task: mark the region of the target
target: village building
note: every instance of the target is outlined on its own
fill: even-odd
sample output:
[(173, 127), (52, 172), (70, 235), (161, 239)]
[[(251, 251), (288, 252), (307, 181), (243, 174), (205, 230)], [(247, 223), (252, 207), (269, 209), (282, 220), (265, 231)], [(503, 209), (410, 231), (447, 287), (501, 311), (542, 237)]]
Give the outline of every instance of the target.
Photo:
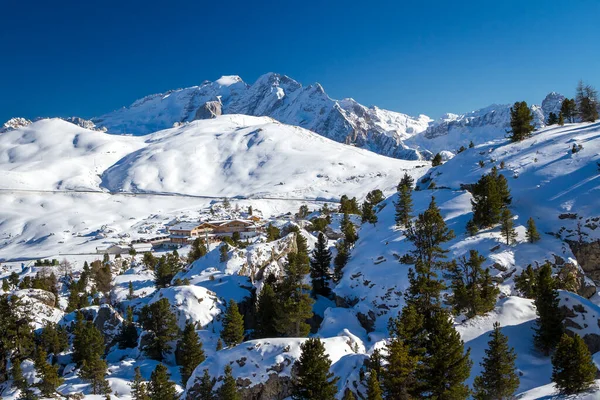
[(168, 228), (170, 235), (170, 240), (172, 244), (184, 245), (192, 242), (195, 238), (200, 237), (208, 239), (210, 241), (217, 241), (226, 236), (231, 236), (236, 232), (240, 234), (240, 238), (245, 239), (256, 236), (260, 227), (257, 225), (255, 220), (235, 219), (231, 220), (223, 220), (199, 222), (198, 223), (190, 222), (185, 222), (179, 223)]

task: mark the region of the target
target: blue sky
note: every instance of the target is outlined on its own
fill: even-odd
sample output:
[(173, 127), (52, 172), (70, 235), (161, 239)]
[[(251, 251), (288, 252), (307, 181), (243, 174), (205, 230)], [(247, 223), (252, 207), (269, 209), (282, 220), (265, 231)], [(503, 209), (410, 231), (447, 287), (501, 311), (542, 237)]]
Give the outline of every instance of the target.
[(288, 75), (304, 84), (320, 82), (332, 98), (352, 97), (360, 102), (414, 115), (424, 113), (435, 118), (446, 112), (464, 112), (496, 103), (508, 103), (520, 100), (539, 103), (552, 89), (571, 96), (578, 80), (583, 79), (600, 87), (600, 29), (598, 25), (600, 2), (595, 0), (557, 1), (550, 0), (456, 1), (289, 1), (169, 2), (147, 1), (62, 1), (58, 2), (5, 0), (0, 3), (0, 50), (0, 122), (14, 116), (96, 116), (128, 104), (144, 95), (197, 84), (235, 73), (251, 84), (261, 74), (272, 71)]

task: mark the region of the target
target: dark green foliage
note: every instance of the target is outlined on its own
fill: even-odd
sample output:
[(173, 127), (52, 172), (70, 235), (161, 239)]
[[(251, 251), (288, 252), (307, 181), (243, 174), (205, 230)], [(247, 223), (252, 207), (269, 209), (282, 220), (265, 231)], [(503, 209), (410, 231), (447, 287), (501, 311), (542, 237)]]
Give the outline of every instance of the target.
[(10, 285), (8, 281), (8, 279), (2, 279), (2, 289), (5, 293), (6, 292), (10, 291)]
[(45, 397), (51, 397), (55, 394), (57, 387), (62, 384), (63, 380), (58, 374), (59, 365), (52, 365), (47, 362), (47, 353), (42, 349), (38, 349), (35, 360), (35, 367), (41, 379), (37, 384), (37, 386), (41, 393)]
[(340, 199), (340, 201), (339, 212), (345, 214), (353, 214), (360, 215), (360, 209), (358, 205), (357, 199), (354, 197), (350, 200), (346, 195), (342, 195)]
[(7, 294), (0, 296), (0, 381), (4, 381), (8, 378), (7, 363), (9, 356), (15, 359), (23, 359), (30, 356), (33, 352), (34, 348), (33, 335), (30, 324), (30, 319), (26, 316), (20, 316), (15, 312), (20, 306), (20, 299), (16, 296), (9, 297)]
[(168, 253), (165, 255), (161, 256), (156, 265), (154, 270), (155, 280), (155, 285), (159, 288), (163, 288), (168, 286), (175, 275), (181, 270), (182, 266), (180, 262), (179, 258), (176, 254)]
[(301, 345), (302, 354), (297, 362), (298, 372), (294, 384), (293, 399), (298, 400), (334, 400), (337, 393), (337, 388), (336, 384), (338, 379), (330, 372), (331, 362), (325, 352), (324, 346), (320, 339), (316, 338), (310, 338)]
[(267, 242), (272, 242), (270, 241), (278, 240), (281, 236), (281, 234), (280, 229), (270, 223), (267, 227), (266, 229), (267, 237)]
[(503, 335), (500, 329), (500, 324), (496, 322), (488, 343), (488, 347), (485, 351), (486, 355), (481, 363), (483, 369), (481, 374), (475, 378), (474, 385), (474, 398), (478, 400), (499, 399), (497, 400), (512, 399), (515, 392), (519, 386), (520, 380), (515, 367), (516, 354), (513, 348), (509, 347), (507, 337)]
[(229, 245), (226, 243), (222, 243), (219, 249), (220, 255), (220, 262), (222, 263), (227, 262), (228, 258)]
[(558, 123), (558, 117), (554, 112), (550, 112), (547, 121), (547, 125), (554, 125)]
[(407, 184), (402, 184), (402, 181), (398, 188), (398, 201), (394, 203), (395, 207), (395, 218), (396, 226), (401, 227), (408, 227), (409, 224), (412, 218), (413, 205), (411, 193), (412, 193), (412, 187)]
[(361, 208), (362, 212), (361, 221), (363, 223), (368, 223), (375, 224), (378, 220), (374, 210), (372, 204), (367, 201), (364, 201)]
[(216, 345), (216, 351), (219, 351), (223, 349), (223, 343), (221, 339), (222, 338), (219, 338)]
[(515, 102), (514, 106), (510, 108), (511, 120), (510, 124), (511, 128), (509, 132), (509, 139), (513, 142), (517, 142), (530, 137), (535, 128), (533, 124), (533, 115), (526, 102), (522, 101), (523, 102)]
[(351, 221), (348, 213), (344, 213), (341, 222), (341, 230), (344, 235), (345, 240), (349, 245), (353, 245), (358, 239), (358, 236), (355, 229), (354, 225)]
[(597, 373), (597, 369), (592, 359), (589, 349), (581, 337), (575, 333), (573, 338), (566, 334), (563, 334), (552, 358), (553, 369), (552, 378), (560, 392), (564, 394), (573, 394), (581, 392), (589, 388), (593, 385)]
[(402, 187), (406, 187), (411, 191), (413, 190), (414, 184), (414, 180), (406, 171), (401, 180), (397, 186), (397, 190), (399, 193)]
[(367, 400), (383, 400), (381, 387), (376, 370), (372, 370), (369, 377), (367, 388)]
[(237, 389), (237, 385), (235, 379), (232, 374), (232, 369), (230, 365), (226, 365), (224, 371), (225, 373), (222, 386), (218, 390), (218, 400), (241, 400), (241, 395)]
[(309, 214), (309, 210), (307, 205), (306, 204), (302, 204), (304, 205), (301, 205), (297, 214), (296, 213), (296, 218), (299, 219), (305, 219)]
[(17, 388), (23, 391), (28, 387), (27, 381), (24, 377), (22, 373), (21, 364), (21, 360), (15, 359), (12, 363), (11, 373), (11, 377), (13, 381), (13, 385)]
[(92, 360), (84, 360), (80, 372), (81, 378), (87, 381), (91, 384), (92, 394), (106, 394), (111, 392), (111, 390), (108, 382), (105, 378), (107, 371), (107, 363), (97, 355)]
[(191, 264), (196, 260), (203, 257), (207, 254), (207, 248), (205, 244), (203, 238), (197, 237), (192, 243), (190, 251), (187, 257), (187, 262)]
[(442, 163), (442, 157), (440, 153), (437, 153), (432, 160), (432, 167), (436, 167), (441, 165)]
[(117, 338), (119, 345), (119, 349), (132, 348), (137, 346), (138, 338), (138, 334), (137, 329), (133, 321), (133, 310), (128, 306), (127, 312), (127, 316), (126, 320), (122, 324), (120, 332)]
[(569, 99), (567, 98), (562, 102), (561, 107), (560, 115), (562, 115), (565, 120), (571, 123), (575, 122), (575, 118), (577, 114), (577, 104), (575, 100), (576, 99)]
[(131, 389), (131, 394), (132, 400), (149, 400), (149, 396), (146, 383), (144, 383), (140, 371), (140, 367), (135, 367), (135, 371), (134, 378), (131, 384), (130, 383)]
[(149, 400), (176, 400), (180, 397), (177, 395), (175, 383), (170, 381), (167, 368), (162, 364), (158, 364), (152, 373), (148, 384)]
[(140, 314), (139, 321), (143, 329), (149, 331), (150, 338), (147, 345), (143, 349), (150, 358), (160, 361), (164, 360), (164, 354), (171, 350), (170, 342), (177, 339), (179, 332), (177, 325), (176, 317), (170, 308), (169, 302), (165, 297), (150, 305), (143, 306)]
[(457, 314), (464, 312), (468, 318), (485, 314), (494, 308), (499, 291), (493, 283), (489, 273), (489, 269), (483, 269), (482, 264), (486, 259), (475, 250), (470, 250), (468, 259), (464, 256), (460, 259), (458, 263), (453, 264), (452, 275), (452, 286), (453, 292), (452, 303), (454, 310)]
[(528, 265), (527, 268), (522, 271), (521, 274), (517, 275), (514, 280), (515, 284), (515, 289), (523, 296), (527, 298), (534, 299), (536, 295), (537, 272), (533, 269), (531, 265)]
[(97, 290), (103, 293), (108, 293), (111, 288), (112, 275), (109, 263), (105, 262), (103, 263), (99, 261), (94, 261), (91, 265), (91, 277), (95, 280)]
[(470, 148), (474, 148), (475, 146), (473, 142), (474, 141), (470, 141), (468, 147)]
[(530, 217), (527, 222), (526, 234), (527, 240), (530, 243), (534, 243), (540, 240), (540, 235), (537, 230), (534, 220)]
[(319, 217), (317, 218), (313, 218), (311, 221), (311, 226), (309, 229), (312, 231), (325, 232), (326, 228), (329, 223), (328, 219), (324, 217)]
[(581, 81), (579, 81), (576, 91), (576, 101), (580, 118), (584, 122), (594, 122), (598, 117), (598, 95), (596, 89), (592, 86)]
[(84, 320), (83, 314), (77, 311), (75, 325), (73, 331), (73, 352), (72, 359), (78, 366), (82, 366), (85, 361), (90, 363), (103, 355), (105, 350), (104, 339), (101, 332), (96, 328), (93, 322)]
[(64, 351), (68, 348), (68, 337), (66, 329), (62, 326), (58, 326), (54, 323), (48, 322), (42, 330), (37, 338), (37, 344), (43, 348), (47, 353), (56, 355)]
[(143, 262), (147, 269), (151, 270), (155, 270), (154, 269), (157, 263), (157, 261), (156, 257), (154, 257), (152, 253), (149, 252), (145, 252), (143, 258)]
[(348, 244), (344, 241), (337, 242), (335, 246), (337, 251), (336, 255), (334, 259), (334, 278), (333, 276), (335, 282), (339, 282), (343, 275), (343, 270), (347, 263), (349, 259), (349, 252), (350, 252)]
[[(395, 335), (387, 346), (388, 353), (386, 357), (388, 364), (382, 375), (383, 381), (383, 389), (386, 400), (403, 400), (412, 398), (417, 392), (417, 373), (419, 366), (418, 361), (420, 357), (413, 353), (403, 338), (396, 336)], [(372, 370), (371, 374), (377, 374), (377, 370)], [(371, 385), (371, 377), (369, 381), (369, 389)]]
[(385, 197), (380, 189), (375, 189), (368, 193), (366, 197), (366, 201), (370, 203), (370, 204), (374, 206), (378, 204), (383, 201)]
[(314, 296), (321, 295), (327, 297), (329, 297), (331, 293), (329, 283), (332, 277), (330, 271), (330, 267), (332, 258), (332, 254), (328, 247), (327, 238), (323, 233), (319, 233), (317, 243), (312, 253), (312, 258), (310, 262), (311, 269), (310, 272), (312, 280), (312, 288)]
[(417, 259), (428, 269), (437, 268), (444, 268), (447, 264), (444, 260), (448, 251), (443, 249), (441, 245), (455, 237), (454, 232), (448, 228), (435, 201), (433, 196), (428, 209), (418, 216), (415, 221), (407, 230), (407, 237), (413, 244), (415, 248), (413, 255)]
[(178, 364), (180, 365), (181, 379), (182, 386), (185, 387), (187, 382), (197, 365), (203, 362), (206, 358), (203, 349), (202, 342), (200, 342), (193, 323), (187, 322), (180, 340), (177, 345)]
[(342, 400), (356, 400), (356, 396), (354, 394), (350, 389), (346, 388), (346, 390), (344, 393), (344, 398), (343, 396)]
[(564, 126), (565, 120), (564, 122), (564, 118), (562, 113), (563, 112), (559, 113), (557, 124), (560, 126)]
[(254, 332), (254, 338), (276, 337), (278, 334), (276, 320), (278, 304), (278, 300), (276, 294), (272, 285), (267, 282), (264, 285), (258, 297), (256, 320), (256, 328)]
[(479, 228), (472, 218), (467, 222), (466, 226), (466, 230), (469, 236), (474, 236), (478, 233), (479, 229)]
[(202, 377), (200, 379), (196, 378), (194, 385), (189, 392), (189, 398), (200, 400), (215, 400), (216, 398), (213, 389), (216, 383), (216, 379), (210, 377), (207, 369), (204, 369)]
[(490, 227), (500, 222), (501, 211), (508, 206), (511, 202), (510, 192), (507, 181), (502, 174), (498, 174), (496, 167), (493, 167), (490, 173), (482, 176), (479, 180), (473, 187), (472, 192), (473, 198), (471, 201), (473, 212), (473, 221), (479, 227)]
[(555, 287), (556, 283), (552, 276), (552, 269), (550, 263), (545, 263), (538, 271), (536, 282), (536, 296), (535, 303), (538, 315), (537, 326), (533, 329), (535, 330), (534, 343), (538, 349), (547, 355), (555, 348), (564, 332), (563, 320), (564, 316), (559, 306), (559, 297), (558, 292)]
[(514, 228), (514, 222), (512, 213), (506, 208), (501, 211), (500, 222), (501, 226), (500, 227), (501, 233), (506, 242), (507, 245), (513, 244), (518, 236)]
[(233, 299), (230, 299), (223, 322), (223, 327), (220, 336), (227, 347), (232, 347), (242, 342), (244, 338), (244, 323), (243, 318), (239, 311), (237, 304)]

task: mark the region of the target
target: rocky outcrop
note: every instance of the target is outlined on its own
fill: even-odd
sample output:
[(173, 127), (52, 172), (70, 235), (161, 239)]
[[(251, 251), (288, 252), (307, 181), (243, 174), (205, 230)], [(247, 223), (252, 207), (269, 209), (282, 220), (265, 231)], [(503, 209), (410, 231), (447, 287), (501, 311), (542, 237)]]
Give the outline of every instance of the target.
[(220, 101), (208, 101), (201, 105), (197, 110), (193, 119), (195, 120), (210, 119), (215, 118), (218, 116), (222, 115), (222, 105)]
[(595, 281), (600, 281), (600, 240), (589, 242), (572, 241), (566, 240), (570, 247), (579, 264), (587, 276), (588, 276)]
[(16, 117), (18, 118), (14, 118), (10, 119), (3, 124), (0, 128), (0, 133), (6, 132), (24, 127), (28, 126), (33, 122), (29, 120), (24, 118)]

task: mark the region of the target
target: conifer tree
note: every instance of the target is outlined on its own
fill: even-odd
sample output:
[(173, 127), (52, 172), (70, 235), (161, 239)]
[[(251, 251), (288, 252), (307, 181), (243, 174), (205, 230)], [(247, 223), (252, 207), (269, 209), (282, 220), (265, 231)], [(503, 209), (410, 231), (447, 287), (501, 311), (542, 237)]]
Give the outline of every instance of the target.
[(241, 396), (237, 388), (237, 384), (235, 379), (232, 374), (232, 369), (230, 365), (226, 365), (224, 370), (225, 374), (222, 386), (218, 390), (218, 400), (241, 400)]
[(28, 387), (27, 382), (23, 375), (21, 365), (21, 360), (16, 359), (12, 361), (11, 377), (13, 381), (14, 386), (24, 392)]
[(477, 225), (472, 218), (467, 222), (466, 226), (466, 230), (469, 235), (470, 236), (474, 236), (478, 233), (479, 229)]
[(533, 329), (535, 330), (534, 343), (538, 349), (547, 355), (555, 348), (564, 332), (563, 321), (563, 314), (559, 306), (559, 296), (555, 286), (555, 281), (552, 276), (552, 269), (550, 264), (546, 262), (539, 270), (537, 274), (536, 285), (536, 296), (535, 303), (538, 315), (537, 326)]
[(564, 126), (565, 120), (564, 122), (564, 118), (562, 113), (563, 112), (559, 113), (557, 124), (560, 126)]
[(121, 349), (137, 347), (138, 338), (138, 334), (137, 329), (133, 321), (133, 310), (128, 306), (127, 312), (127, 316), (126, 320), (122, 323), (120, 332), (117, 338), (120, 350)]
[(501, 215), (501, 221), (500, 219), (501, 227), (501, 233), (505, 240), (507, 245), (513, 244), (518, 236), (514, 228), (514, 222), (512, 213), (507, 209), (503, 209)]
[(281, 236), (280, 229), (270, 223), (267, 227), (266, 229), (267, 237), (267, 242), (272, 242), (270, 241), (278, 240)]
[(101, 359), (99, 355), (95, 355), (92, 359), (83, 361), (80, 373), (81, 378), (91, 383), (92, 394), (107, 394), (111, 392), (111, 390), (108, 382), (105, 378), (107, 371), (107, 363)]
[(203, 362), (206, 358), (203, 350), (203, 346), (196, 331), (193, 323), (188, 321), (184, 329), (182, 336), (177, 345), (176, 353), (178, 356), (178, 364), (181, 365), (180, 370), (181, 374), (182, 384), (185, 388), (187, 382), (197, 365)]
[(353, 245), (358, 239), (358, 236), (355, 229), (354, 224), (350, 220), (348, 213), (344, 213), (341, 222), (341, 230), (344, 235), (345, 240), (349, 245)]
[(203, 239), (198, 236), (192, 243), (190, 251), (188, 254), (187, 262), (191, 264), (191, 263), (207, 254), (207, 249)]
[(223, 349), (223, 343), (221, 338), (220, 337), (217, 341), (216, 347), (216, 351), (219, 351)]
[(596, 89), (592, 86), (588, 84), (584, 84), (583, 81), (579, 81), (576, 91), (576, 101), (579, 115), (582, 121), (587, 122), (594, 122), (598, 117), (598, 95)]
[(40, 348), (37, 353), (35, 361), (35, 367), (40, 377), (40, 381), (36, 384), (41, 393), (45, 397), (53, 397), (57, 388), (62, 384), (63, 380), (58, 374), (59, 365), (52, 365), (47, 362), (47, 354), (44, 350)]
[[(388, 363), (386, 368), (383, 372), (383, 389), (386, 399), (393, 400), (403, 400), (412, 398), (417, 393), (417, 372), (419, 368), (419, 356), (413, 353), (403, 338), (395, 335), (387, 346), (388, 353), (386, 359)], [(372, 368), (371, 373), (377, 375), (377, 371)], [(371, 381), (369, 381), (369, 388), (371, 385)]]
[(154, 269), (155, 281), (155, 285), (159, 288), (167, 287), (171, 282), (173, 278), (181, 269), (180, 261), (178, 255), (174, 253), (169, 253), (166, 255), (161, 256), (156, 265)]
[(513, 348), (509, 347), (508, 342), (508, 338), (500, 331), (500, 324), (496, 322), (488, 343), (488, 347), (485, 351), (486, 355), (481, 363), (483, 369), (481, 374), (475, 378), (474, 385), (474, 398), (478, 400), (499, 399), (512, 399), (515, 392), (518, 389), (520, 380), (515, 367), (516, 354)]
[(396, 226), (401, 227), (408, 227), (412, 217), (413, 204), (411, 195), (412, 189), (408, 185), (404, 185), (400, 184), (398, 192), (398, 201), (394, 203), (395, 207), (395, 218)]
[(220, 262), (223, 263), (227, 262), (228, 258), (229, 245), (226, 243), (222, 243), (220, 247), (219, 248), (220, 258)]
[(370, 203), (370, 204), (374, 206), (378, 204), (383, 201), (385, 197), (380, 189), (376, 189), (371, 191), (366, 195), (366, 201)]
[(244, 337), (244, 323), (243, 318), (239, 311), (237, 304), (233, 299), (230, 299), (223, 322), (223, 327), (220, 336), (226, 346), (231, 347), (235, 346), (243, 341)]
[(372, 204), (369, 202), (365, 200), (362, 205), (361, 212), (362, 213), (361, 220), (362, 223), (367, 223), (376, 224), (378, 220), (377, 215), (376, 215)]
[(318, 295), (329, 297), (331, 293), (329, 283), (331, 279), (330, 267), (332, 258), (332, 254), (327, 245), (327, 239), (323, 233), (319, 233), (317, 243), (312, 253), (312, 258), (310, 262), (311, 271), (310, 272), (312, 280), (312, 287), (314, 298)]
[(547, 125), (552, 126), (550, 125), (554, 125), (558, 123), (558, 117), (554, 112), (550, 112), (547, 121)]
[(346, 388), (345, 392), (344, 393), (344, 398), (343, 396), (342, 400), (356, 400), (356, 396), (354, 394), (350, 389)]
[(325, 400), (334, 400), (337, 393), (337, 383), (338, 379), (330, 372), (331, 362), (325, 351), (324, 345), (319, 338), (309, 338), (301, 346), (302, 354), (297, 362), (298, 372), (294, 384), (293, 399), (298, 400), (312, 400), (316, 399)]
[(146, 383), (144, 383), (141, 375), (140, 366), (134, 368), (134, 379), (130, 385), (131, 387), (131, 394), (132, 400), (149, 400), (149, 396)]
[(442, 157), (440, 153), (437, 153), (432, 160), (432, 167), (434, 167), (438, 166), (442, 164)]
[(216, 379), (211, 377), (208, 372), (208, 369), (204, 369), (203, 374), (201, 378), (195, 380), (193, 385), (189, 392), (189, 398), (200, 400), (215, 400), (216, 398), (215, 394), (213, 389), (216, 383)]
[(537, 273), (533, 269), (530, 263), (520, 274), (516, 276), (514, 280), (515, 284), (515, 289), (522, 295), (527, 298), (531, 299), (535, 298), (537, 293), (536, 289)]
[(453, 291), (452, 304), (456, 313), (466, 312), (466, 317), (471, 318), (478, 315), (482, 315), (490, 311), (494, 308), (499, 291), (492, 282), (489, 273), (489, 269), (485, 270), (481, 267), (486, 258), (482, 256), (475, 250), (470, 250), (468, 260), (464, 255), (457, 264), (453, 264), (452, 275), (452, 287)]
[(38, 343), (47, 353), (57, 355), (68, 348), (68, 337), (66, 329), (51, 322), (47, 322), (37, 339)]
[(534, 243), (540, 240), (540, 235), (537, 230), (534, 220), (530, 217), (527, 222), (526, 234), (527, 240), (530, 243)]
[(411, 192), (414, 186), (414, 180), (406, 171), (405, 173), (401, 179), (397, 186), (397, 191), (399, 192), (401, 188), (401, 187), (406, 186)]
[(372, 370), (369, 377), (367, 389), (367, 400), (383, 400), (381, 386), (376, 371)]
[(335, 282), (339, 282), (343, 275), (343, 270), (347, 263), (349, 259), (349, 245), (344, 241), (336, 243), (335, 248), (336, 246), (337, 253), (334, 259), (334, 276), (333, 278)]
[(567, 395), (581, 392), (591, 387), (598, 371), (593, 361), (588, 347), (580, 336), (576, 334), (572, 337), (563, 333), (552, 359), (553, 369), (552, 378), (560, 392)]
[(500, 220), (502, 209), (508, 206), (511, 202), (510, 191), (508, 187), (508, 183), (502, 174), (498, 174), (497, 168), (493, 167), (489, 174), (483, 175), (473, 187), (472, 191), (473, 197), (471, 202), (473, 211), (473, 220), (476, 225), (480, 227), (490, 227), (498, 223)]
[(514, 106), (510, 108), (511, 119), (510, 123), (511, 129), (509, 132), (509, 137), (512, 142), (518, 142), (530, 137), (535, 128), (532, 124), (533, 120), (533, 115), (526, 102), (522, 101), (523, 102), (515, 102)]
[(179, 398), (176, 391), (175, 382), (170, 381), (168, 371), (164, 365), (159, 363), (153, 372), (152, 372), (148, 386), (148, 391), (150, 400), (178, 400)]
[(254, 333), (254, 338), (276, 337), (278, 335), (276, 321), (278, 302), (277, 297), (272, 285), (267, 281), (263, 286), (263, 287), (258, 297), (256, 317), (256, 327)]
[(84, 362), (92, 363), (95, 360), (103, 355), (105, 350), (104, 339), (101, 332), (97, 329), (92, 321), (85, 321), (82, 313), (77, 311), (75, 325), (73, 332), (74, 336), (73, 341), (73, 352), (72, 359), (78, 366), (82, 366)]
[(577, 113), (577, 105), (575, 99), (571, 99), (565, 98), (562, 103), (561, 105), (561, 109), (560, 113), (564, 118), (567, 122), (573, 123), (576, 115)]
[(171, 350), (170, 342), (176, 340), (179, 334), (179, 329), (177, 325), (176, 317), (170, 308), (168, 299), (163, 298), (149, 305), (144, 306), (141, 311), (139, 320), (144, 330), (149, 331), (150, 337), (143, 349), (150, 358), (160, 361), (164, 360), (164, 355)]

